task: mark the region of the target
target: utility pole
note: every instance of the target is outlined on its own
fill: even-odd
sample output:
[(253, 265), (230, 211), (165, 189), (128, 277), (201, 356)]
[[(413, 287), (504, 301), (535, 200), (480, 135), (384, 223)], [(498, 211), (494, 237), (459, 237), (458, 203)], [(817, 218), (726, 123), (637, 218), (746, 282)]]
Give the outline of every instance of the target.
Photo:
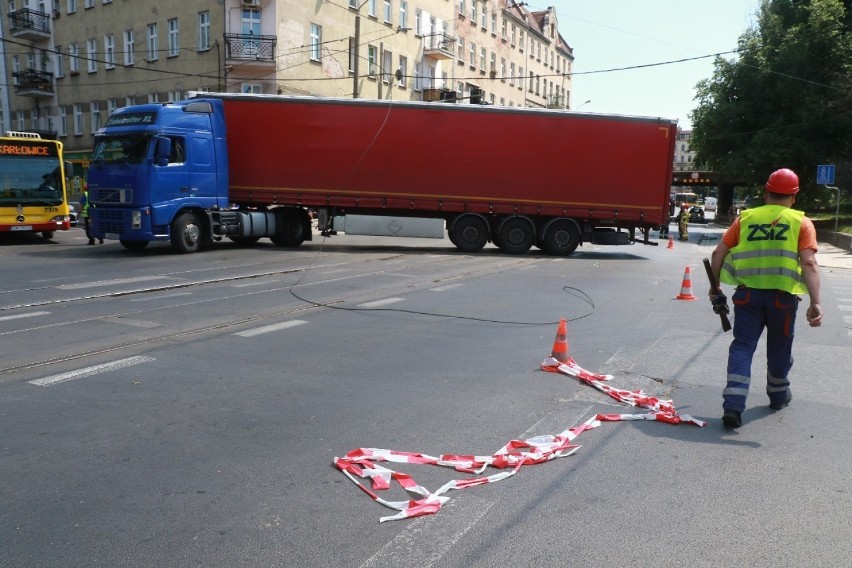
[(367, 0), (359, 6), (358, 6), (355, 18), (355, 26), (353, 52), (353, 99), (357, 99), (359, 95), (359, 89), (358, 85), (359, 81), (359, 61), (360, 57), (359, 53), (360, 35), (360, 11)]

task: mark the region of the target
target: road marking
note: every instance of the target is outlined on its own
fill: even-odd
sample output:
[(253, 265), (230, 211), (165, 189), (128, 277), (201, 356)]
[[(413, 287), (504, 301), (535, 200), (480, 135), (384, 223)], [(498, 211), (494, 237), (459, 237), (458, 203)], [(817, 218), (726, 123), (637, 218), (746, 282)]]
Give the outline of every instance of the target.
[(378, 307), (399, 302), (404, 301), (404, 298), (395, 297), (387, 298), (382, 300), (378, 300), (361, 304), (356, 307), (369, 308)]
[(852, 311), (852, 305), (840, 305), (839, 308), (842, 311)]
[[(441, 522), (430, 522), (424, 518), (413, 520), (394, 538), (389, 541), (374, 555), (361, 565), (361, 568), (368, 568), (376, 566), (405, 566), (409, 568), (426, 568), (436, 565), (453, 546), (457, 542), (485, 516), (494, 505), (494, 501), (473, 504), (463, 502), (471, 500), (458, 497), (448, 502), (444, 508)], [(456, 506), (456, 500), (463, 504)], [(440, 547), (435, 545), (441, 543)]]
[(28, 383), (37, 386), (50, 386), (62, 382), (86, 377), (135, 365), (148, 362), (155, 361), (154, 357), (142, 356), (135, 356), (107, 363), (84, 368), (39, 379), (28, 381)]
[(273, 284), (277, 283), (281, 281), (279, 278), (274, 280), (265, 280), (254, 282), (245, 283), (237, 284), (232, 285), (232, 287), (237, 288), (242, 288), (246, 287), (259, 286), (269, 284)]
[(192, 292), (180, 292), (182, 293), (177, 293), (162, 295), (139, 298), (128, 300), (131, 302), (141, 302), (159, 300), (173, 298), (175, 297), (192, 295)]
[(68, 290), (107, 286), (141, 282), (156, 280), (173, 280), (173, 278), (166, 276), (159, 276), (154, 275), (150, 276), (143, 276), (131, 278), (125, 278), (109, 280), (86, 282), (84, 283), (61, 285), (56, 288)]
[(440, 292), (452, 289), (463, 286), (463, 285), (459, 283), (455, 283), (429, 289), (432, 291), (436, 291)]
[(113, 316), (104, 318), (104, 321), (114, 323), (118, 323), (130, 326), (142, 328), (152, 328), (160, 326), (164, 324), (147, 320), (141, 320), (123, 317), (121, 316)]
[(232, 334), (243, 337), (252, 337), (258, 335), (290, 328), (309, 323), (303, 320), (290, 320), (288, 321), (282, 322), (240, 332)]
[(35, 317), (47, 315), (50, 315), (51, 312), (45, 311), (40, 311), (38, 312), (33, 312), (13, 315), (5, 316), (0, 317), (0, 321), (6, 321), (10, 320), (26, 318), (31, 317)]

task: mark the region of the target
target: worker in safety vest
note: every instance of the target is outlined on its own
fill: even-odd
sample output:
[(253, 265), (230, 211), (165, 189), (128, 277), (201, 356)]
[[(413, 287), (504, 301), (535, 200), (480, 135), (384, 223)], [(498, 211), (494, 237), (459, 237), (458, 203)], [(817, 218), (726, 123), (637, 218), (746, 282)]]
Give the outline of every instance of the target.
[[(744, 211), (734, 221), (712, 253), (711, 268), (716, 280), (737, 286), (732, 297), (734, 308), (733, 340), (730, 346), (727, 367), (727, 384), (723, 392), (723, 422), (726, 427), (740, 427), (750, 384), (752, 357), (764, 328), (767, 329), (767, 391), (770, 409), (779, 410), (787, 406), (792, 399), (788, 375), (793, 363), (792, 352), (795, 318), (801, 294), (809, 294), (809, 305), (806, 316), (810, 326), (817, 327), (821, 324), (823, 315), (820, 303), (820, 276), (816, 259), (817, 245), (815, 226), (802, 212), (792, 209), (799, 187), (798, 175), (788, 169), (780, 169), (771, 174), (765, 186), (765, 205)], [(721, 289), (711, 287), (709, 294), (712, 301), (723, 295)]]
[[(83, 219), (85, 232), (88, 239), (88, 245), (94, 245), (95, 241), (91, 233), (91, 218), (89, 212), (89, 208), (94, 206), (89, 204), (88, 189), (88, 184), (84, 182), (83, 191), (81, 195), (79, 203), (80, 207), (80, 214)], [(103, 239), (99, 239), (100, 244), (103, 244)]]
[(689, 208), (688, 203), (682, 203), (680, 211), (678, 215), (678, 221), (679, 241), (688, 241)]

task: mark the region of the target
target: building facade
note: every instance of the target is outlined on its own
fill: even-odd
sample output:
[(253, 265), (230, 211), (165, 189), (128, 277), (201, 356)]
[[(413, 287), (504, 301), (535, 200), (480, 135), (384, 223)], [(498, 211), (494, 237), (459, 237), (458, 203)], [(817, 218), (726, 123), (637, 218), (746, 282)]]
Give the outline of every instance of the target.
[(6, 89), (0, 91), (0, 130), (34, 131), (63, 141), (80, 185), (93, 144), (93, 136), (114, 109), (132, 104), (165, 102), (185, 98), (187, 91), (215, 91), (437, 101), (535, 107), (570, 108), (572, 51), (559, 32), (555, 8), (534, 12), (510, 0), (345, 0), (322, 2), (303, 0), (181, 0), (177, 2), (135, 0), (0, 0), (0, 70), (6, 78)]
[(674, 171), (693, 171), (699, 169), (694, 161), (694, 153), (690, 148), (690, 141), (692, 134), (692, 130), (684, 130), (678, 129), (676, 140), (674, 159)]

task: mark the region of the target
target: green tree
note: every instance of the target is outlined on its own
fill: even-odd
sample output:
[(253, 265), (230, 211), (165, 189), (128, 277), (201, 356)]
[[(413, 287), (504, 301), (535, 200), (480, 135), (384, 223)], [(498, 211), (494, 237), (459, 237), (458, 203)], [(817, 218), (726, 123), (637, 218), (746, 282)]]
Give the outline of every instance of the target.
[(757, 14), (757, 25), (740, 35), (737, 58), (716, 58), (713, 76), (697, 83), (696, 108), (692, 113), (693, 129), (691, 144), (696, 150), (696, 159), (713, 169), (748, 181), (752, 186), (764, 183), (769, 173), (780, 167), (789, 167), (799, 174), (805, 203), (811, 203), (826, 191), (815, 185), (816, 165), (833, 163), (848, 174), (852, 163), (852, 10), (849, 0), (764, 0)]

